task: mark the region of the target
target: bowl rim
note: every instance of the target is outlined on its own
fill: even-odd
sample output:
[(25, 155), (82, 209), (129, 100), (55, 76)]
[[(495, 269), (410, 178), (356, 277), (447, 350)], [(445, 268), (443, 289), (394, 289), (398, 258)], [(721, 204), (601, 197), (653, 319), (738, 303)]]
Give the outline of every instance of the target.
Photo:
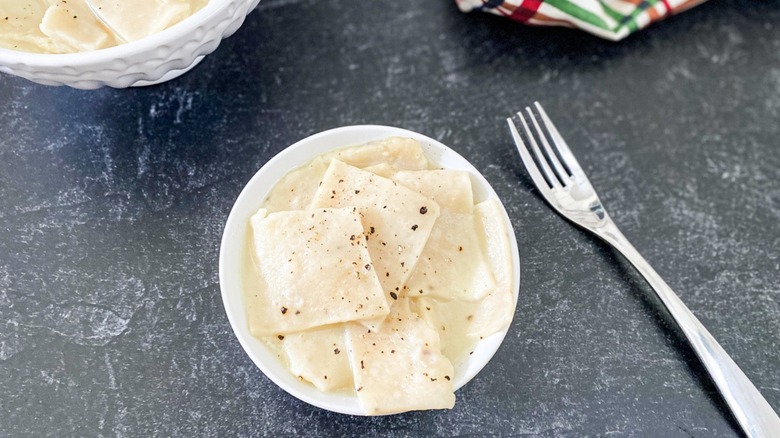
[[(246, 243), (246, 236), (249, 220), (276, 183), (290, 171), (307, 163), (317, 156), (326, 151), (395, 136), (410, 137), (421, 142), (428, 158), (436, 164), (442, 164), (442, 160), (456, 160), (457, 165), (444, 167), (468, 171), (481, 186), (475, 188), (475, 198), (478, 190), (484, 194), (483, 199), (495, 199), (501, 208), (509, 237), (512, 264), (514, 309), (516, 314), (519, 295), (520, 279), (520, 262), (516, 236), (507, 212), (496, 192), (484, 177), (469, 161), (453, 150), (438, 141), (418, 133), (400, 128), (378, 125), (352, 125), (326, 130), (307, 137), (285, 148), (264, 164), (244, 186), (232, 207), (224, 227), (219, 256), (219, 280), (223, 305), (232, 329), (244, 351), (265, 376), (290, 395), (311, 405), (337, 413), (363, 416), (370, 415), (361, 410), (355, 395), (322, 392), (307, 384), (297, 381), (288, 370), (259, 339), (253, 337), (249, 332), (244, 312), (240, 263)], [(494, 356), (511, 327), (511, 320), (505, 329), (478, 341), (473, 353), (455, 366), (454, 390), (457, 390), (474, 378)], [(235, 259), (231, 265), (229, 258)], [(288, 161), (294, 164), (285, 166)]]
[(161, 31), (135, 41), (92, 51), (84, 52), (56, 54), (48, 54), (20, 51), (0, 47), (0, 65), (15, 63), (34, 65), (40, 67), (83, 66), (123, 58), (155, 49), (163, 44), (183, 38), (195, 31), (198, 25), (208, 22), (212, 17), (234, 2), (251, 4), (251, 0), (209, 0), (207, 4), (201, 9), (172, 26)]

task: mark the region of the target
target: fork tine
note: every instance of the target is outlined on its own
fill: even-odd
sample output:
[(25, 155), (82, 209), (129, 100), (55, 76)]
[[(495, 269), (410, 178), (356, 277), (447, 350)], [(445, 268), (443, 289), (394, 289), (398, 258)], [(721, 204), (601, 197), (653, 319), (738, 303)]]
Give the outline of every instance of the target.
[[(541, 151), (534, 137), (532, 132), (527, 124), (522, 112), (518, 112), (517, 114), (524, 129), (532, 150), (538, 161), (541, 167), (542, 172), (548, 183), (553, 189), (560, 188), (561, 184), (553, 172)], [(530, 112), (530, 108), (526, 107), (526, 111)]]
[(569, 175), (553, 151), (547, 139), (547, 137), (537, 121), (536, 117), (533, 113), (530, 108), (525, 108), (535, 129), (548, 157), (548, 159), (559, 178), (563, 186), (567, 186), (570, 181)]
[(512, 135), (519, 153), (524, 164), (534, 183), (546, 198), (551, 190), (549, 184), (542, 175), (540, 171), (527, 148), (526, 144), (522, 139), (512, 118), (506, 118)]
[(586, 178), (584, 172), (563, 138), (539, 102), (538, 101), (533, 103), (538, 111), (546, 128), (550, 134), (550, 136), (565, 166), (574, 178)]

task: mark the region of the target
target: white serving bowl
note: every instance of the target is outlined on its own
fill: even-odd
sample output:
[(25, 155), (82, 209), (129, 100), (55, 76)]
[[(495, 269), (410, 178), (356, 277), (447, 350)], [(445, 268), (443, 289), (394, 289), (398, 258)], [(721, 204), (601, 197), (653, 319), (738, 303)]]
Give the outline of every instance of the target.
[(167, 81), (182, 75), (200, 62), (204, 56), (214, 51), (223, 39), (233, 34), (242, 24), (246, 15), (255, 8), (259, 0), (211, 0), (208, 4), (191, 16), (171, 27), (148, 37), (129, 43), (90, 52), (67, 54), (40, 54), (0, 48), (0, 71), (25, 78), (44, 85), (66, 85), (81, 89), (94, 89), (106, 86), (121, 88), (150, 85)]
[[(456, 152), (439, 142), (423, 135), (403, 129), (383, 126), (363, 125), (337, 128), (319, 133), (304, 139), (285, 149), (265, 164), (247, 184), (238, 197), (227, 220), (220, 248), (219, 273), (223, 304), (232, 327), (242, 347), (257, 366), (266, 376), (288, 393), (303, 401), (318, 407), (343, 414), (366, 415), (360, 407), (356, 396), (320, 392), (312, 385), (298, 380), (262, 342), (250, 334), (243, 301), (242, 284), (242, 274), (243, 258), (246, 253), (248, 227), (251, 217), (258, 209), (274, 185), (290, 171), (307, 163), (317, 156), (331, 149), (361, 144), (394, 136), (409, 137), (421, 142), (425, 154), (432, 163), (445, 169), (462, 170), (471, 174), (475, 200), (479, 202), (491, 198), (499, 198), (485, 178), (465, 159)], [(457, 390), (469, 381), (487, 364), (499, 347), (509, 328), (477, 342), (473, 353), (460, 364), (455, 364), (454, 387)], [(509, 234), (512, 257), (514, 302), (516, 306), (519, 290), (519, 258), (517, 244), (508, 215), (501, 205)]]

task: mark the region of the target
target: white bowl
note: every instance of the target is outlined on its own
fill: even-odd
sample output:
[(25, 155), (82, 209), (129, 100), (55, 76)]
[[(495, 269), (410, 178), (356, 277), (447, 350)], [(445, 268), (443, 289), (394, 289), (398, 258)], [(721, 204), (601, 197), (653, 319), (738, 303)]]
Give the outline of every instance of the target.
[(0, 48), (0, 71), (25, 78), (44, 85), (65, 85), (82, 89), (94, 89), (106, 86), (118, 88), (149, 85), (164, 82), (182, 75), (200, 62), (204, 56), (214, 51), (223, 39), (233, 34), (242, 24), (246, 15), (254, 9), (259, 0), (211, 0), (208, 4), (191, 16), (171, 27), (148, 37), (129, 43), (90, 52), (67, 54), (39, 54)]
[[(355, 415), (365, 415), (355, 396), (324, 393), (307, 383), (299, 381), (275, 356), (262, 342), (250, 334), (243, 303), (241, 270), (247, 242), (247, 229), (251, 216), (256, 212), (272, 187), (291, 170), (309, 162), (318, 155), (335, 148), (361, 144), (394, 136), (409, 137), (421, 141), (425, 155), (436, 165), (448, 169), (462, 170), (471, 174), (474, 194), (477, 201), (498, 197), (487, 181), (468, 161), (451, 149), (436, 140), (408, 130), (383, 126), (366, 125), (342, 127), (322, 132), (304, 139), (285, 149), (265, 164), (253, 177), (241, 192), (230, 213), (224, 231), (220, 249), (219, 272), (223, 303), (230, 323), (242, 347), (257, 366), (266, 376), (288, 393), (305, 402), (321, 408), (340, 413)], [(509, 328), (478, 341), (473, 354), (456, 366), (453, 383), (456, 390), (466, 384), (487, 364), (499, 347)], [(519, 258), (517, 245), (510, 221), (502, 205), (503, 212), (510, 238), (514, 279), (513, 290), (516, 305), (519, 291)]]

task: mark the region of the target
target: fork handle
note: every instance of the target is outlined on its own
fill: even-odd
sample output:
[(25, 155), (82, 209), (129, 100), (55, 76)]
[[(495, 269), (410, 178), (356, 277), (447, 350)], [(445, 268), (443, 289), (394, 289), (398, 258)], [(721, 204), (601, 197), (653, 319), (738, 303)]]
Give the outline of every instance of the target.
[(606, 220), (597, 233), (602, 239), (609, 243), (628, 259), (652, 287), (681, 329), (709, 374), (747, 436), (752, 437), (780, 437), (780, 418), (746, 375), (660, 276), (630, 243), (611, 220)]

